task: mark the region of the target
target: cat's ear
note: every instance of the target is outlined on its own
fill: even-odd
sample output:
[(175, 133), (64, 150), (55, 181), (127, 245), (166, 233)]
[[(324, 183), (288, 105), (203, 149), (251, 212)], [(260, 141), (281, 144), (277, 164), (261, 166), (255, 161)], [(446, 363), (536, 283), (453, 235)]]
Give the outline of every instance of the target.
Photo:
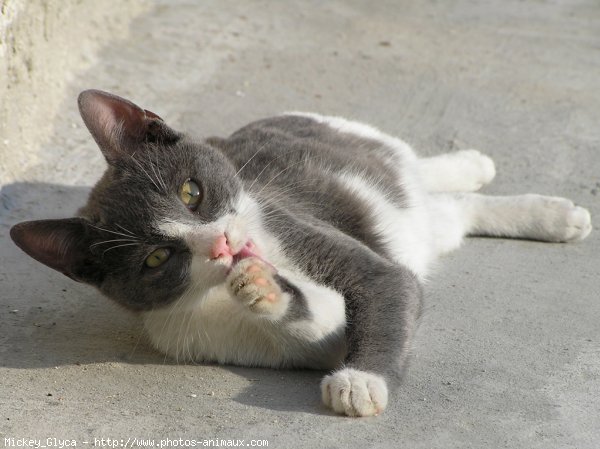
[(168, 127), (160, 117), (151, 111), (145, 110), (127, 100), (112, 94), (97, 90), (85, 90), (78, 97), (79, 110), (85, 124), (99, 146), (108, 162), (113, 163), (124, 157), (132, 154), (140, 149), (140, 144), (144, 142), (156, 142), (169, 143), (175, 141), (179, 138), (179, 133)]
[(89, 224), (81, 218), (71, 218), (67, 219), (43, 220), (23, 222), (12, 227), (9, 234), (13, 240), (23, 251), (36, 260), (56, 270), (77, 281), (98, 285), (102, 282), (103, 275), (99, 265), (90, 250), (90, 235)]

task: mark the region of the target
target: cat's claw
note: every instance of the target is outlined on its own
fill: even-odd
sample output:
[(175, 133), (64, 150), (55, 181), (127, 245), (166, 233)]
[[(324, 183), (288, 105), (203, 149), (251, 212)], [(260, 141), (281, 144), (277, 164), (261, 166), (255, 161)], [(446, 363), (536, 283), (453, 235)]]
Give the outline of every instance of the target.
[(269, 264), (265, 262), (259, 257), (248, 257), (236, 263), (232, 268), (227, 278), (227, 286), (232, 296), (236, 299), (249, 310), (257, 314), (266, 315), (277, 316), (285, 310), (285, 296), (275, 278), (275, 269)]
[(385, 380), (380, 375), (350, 368), (344, 368), (323, 378), (321, 385), (322, 399), (324, 404), (338, 413), (354, 417), (376, 416), (382, 413), (386, 407), (388, 399), (388, 391)]

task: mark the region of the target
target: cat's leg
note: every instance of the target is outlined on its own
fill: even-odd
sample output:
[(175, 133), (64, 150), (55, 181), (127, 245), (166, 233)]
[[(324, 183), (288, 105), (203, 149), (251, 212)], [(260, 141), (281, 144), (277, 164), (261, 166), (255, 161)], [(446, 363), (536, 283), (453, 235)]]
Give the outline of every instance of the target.
[(508, 196), (490, 196), (473, 193), (431, 195), (429, 199), (429, 212), (431, 216), (433, 241), (438, 253), (443, 253), (454, 249), (459, 246), (463, 235), (517, 238), (554, 242), (570, 242), (584, 239), (592, 230), (590, 214), (586, 209), (576, 206), (569, 199), (531, 194)]
[(452, 153), (447, 153), (427, 158), (417, 159), (417, 169), (425, 189), (430, 192), (467, 192), (479, 190), (482, 186), (491, 182), (495, 175), (495, 167), (492, 159), (476, 150), (462, 150)]
[(508, 196), (490, 196), (474, 193), (430, 194), (426, 199), (426, 205), (429, 218), (431, 242), (434, 253), (439, 255), (457, 249), (465, 236), (483, 236), (516, 238), (555, 242), (570, 242), (584, 239), (592, 230), (590, 214), (586, 209), (576, 206), (568, 199), (531, 194)]
[[(298, 231), (306, 239), (303, 247), (291, 247), (301, 252), (310, 247), (311, 261), (306, 267), (314, 283), (313, 292), (300, 282), (292, 284), (286, 277), (276, 274), (272, 268), (257, 258), (244, 259), (233, 267), (227, 281), (230, 292), (257, 317), (275, 322), (298, 335), (310, 336), (313, 342), (326, 348), (332, 335), (344, 328), (346, 357), (342, 366), (322, 380), (321, 389), (323, 403), (335, 411), (350, 416), (373, 416), (381, 413), (387, 406), (389, 387), (397, 384), (402, 377), (420, 309), (422, 293), (417, 277), (404, 268), (386, 260), (354, 241), (342, 236), (338, 240), (315, 232), (306, 227)], [(339, 362), (339, 352), (326, 350), (325, 357)], [(331, 294), (343, 298), (341, 302), (329, 301)]]
[(348, 353), (343, 367), (324, 377), (321, 383), (322, 399), (325, 405), (339, 413), (351, 416), (373, 416), (382, 413), (387, 405), (389, 389), (398, 385), (404, 373), (412, 339), (417, 326), (417, 319), (420, 313), (422, 291), (416, 277), (401, 267), (368, 258), (360, 257), (357, 253), (354, 264), (346, 265), (346, 286), (345, 290), (347, 320), (346, 337)]
[(518, 238), (529, 239), (552, 242), (570, 242), (582, 240), (590, 233), (592, 228), (590, 214), (586, 209), (574, 205), (572, 201), (564, 198), (544, 196), (536, 194), (530, 194), (511, 196), (487, 196), (473, 193), (456, 195), (455, 198), (461, 208), (466, 229), (466, 234), (471, 235)]

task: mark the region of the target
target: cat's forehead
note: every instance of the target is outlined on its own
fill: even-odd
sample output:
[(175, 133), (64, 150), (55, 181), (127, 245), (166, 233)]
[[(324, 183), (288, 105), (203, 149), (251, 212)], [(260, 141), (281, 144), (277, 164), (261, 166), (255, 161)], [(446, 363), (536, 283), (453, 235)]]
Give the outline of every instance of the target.
[[(82, 214), (102, 223), (118, 225), (130, 229), (134, 232), (148, 234), (156, 233), (158, 227), (156, 223), (167, 221), (196, 222), (212, 222), (235, 209), (241, 193), (241, 186), (230, 163), (217, 149), (191, 143), (186, 143), (175, 147), (165, 148), (151, 147), (142, 152), (137, 152), (117, 167), (110, 166), (90, 194), (87, 205), (81, 210)], [(198, 185), (202, 199), (197, 211), (192, 212), (182, 204), (181, 191), (184, 184), (191, 180)]]

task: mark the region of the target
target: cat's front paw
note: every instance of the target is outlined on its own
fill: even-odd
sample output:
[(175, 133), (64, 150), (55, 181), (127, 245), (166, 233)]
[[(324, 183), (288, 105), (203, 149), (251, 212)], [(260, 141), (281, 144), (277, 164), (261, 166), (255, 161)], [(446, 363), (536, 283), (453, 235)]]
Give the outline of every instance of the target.
[(376, 374), (349, 368), (344, 368), (322, 379), (321, 385), (322, 399), (324, 404), (338, 413), (356, 417), (376, 416), (382, 413), (386, 407), (388, 399), (388, 390), (384, 378)]
[(228, 289), (233, 297), (237, 299), (241, 304), (254, 313), (261, 315), (267, 315), (275, 318), (283, 314), (287, 305), (286, 296), (282, 291), (275, 277), (275, 269), (264, 261), (257, 257), (249, 257), (240, 261), (234, 265), (226, 280)]

